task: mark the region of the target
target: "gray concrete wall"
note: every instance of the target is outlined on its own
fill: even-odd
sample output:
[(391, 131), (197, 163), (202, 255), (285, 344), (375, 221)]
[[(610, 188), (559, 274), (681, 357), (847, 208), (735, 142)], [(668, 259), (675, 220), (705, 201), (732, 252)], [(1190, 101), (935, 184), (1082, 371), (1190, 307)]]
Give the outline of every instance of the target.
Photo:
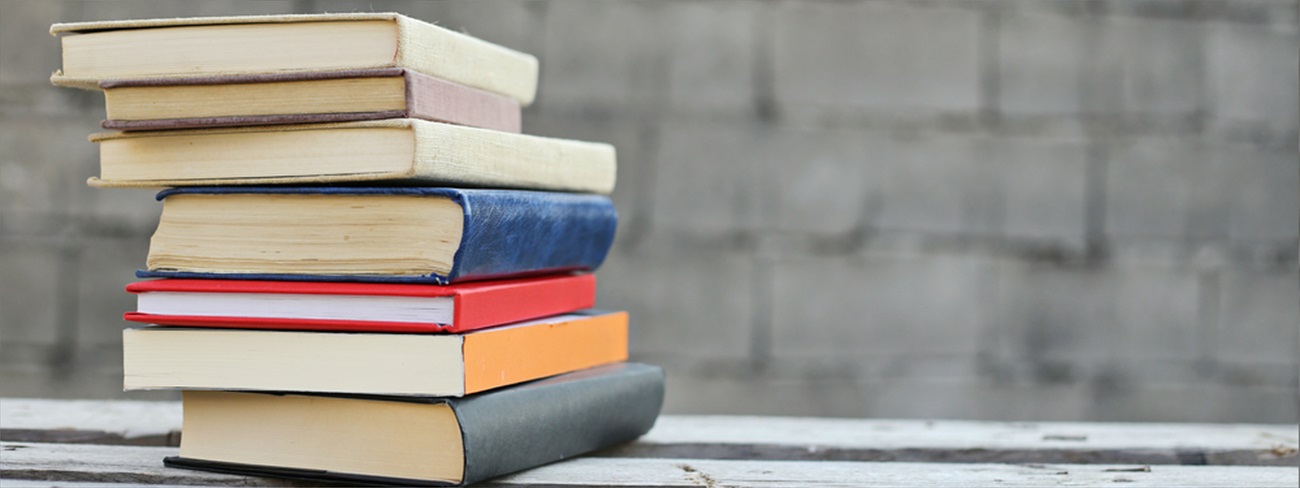
[(1297, 249), (1300, 167), (1297, 151), (1297, 4), (1279, 1), (809, 1), (643, 2), (115, 1), (0, 1), (0, 396), (175, 398), (171, 393), (120, 393), (120, 314), (134, 305), (121, 288), (143, 262), (158, 207), (148, 191), (90, 190), (82, 181), (96, 172), (96, 147), (84, 141), (103, 115), (100, 95), (50, 87), (46, 76), (60, 64), (57, 43), (45, 30), (55, 21), (247, 13), (396, 10), (540, 56), (542, 68), (539, 102), (525, 113), (526, 132), (609, 142), (619, 147), (620, 177), (615, 199), (623, 218), (615, 250), (600, 274), (600, 306), (632, 311), (634, 356), (669, 368), (669, 412), (956, 418), (1297, 422), (1300, 331)]

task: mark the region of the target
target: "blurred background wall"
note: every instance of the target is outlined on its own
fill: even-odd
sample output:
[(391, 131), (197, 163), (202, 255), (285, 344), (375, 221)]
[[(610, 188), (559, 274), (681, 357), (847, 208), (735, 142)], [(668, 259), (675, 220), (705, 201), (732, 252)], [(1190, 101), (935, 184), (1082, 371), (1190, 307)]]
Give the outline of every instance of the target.
[(1300, 357), (1300, 292), (1298, 285), (1297, 2), (1288, 1), (556, 1), (508, 2), (0, 0), (0, 396), (174, 399), (174, 393), (120, 393), (120, 314), (135, 304), (121, 289), (143, 263), (159, 207), (146, 191), (90, 190), (83, 181), (97, 172), (97, 149), (85, 139), (103, 116), (100, 94), (50, 87), (46, 77), (59, 66), (59, 43), (46, 32), (53, 22), (120, 18), (364, 10), (397, 11), (533, 54), (541, 59), (540, 101), (526, 111), (525, 132), (608, 142), (618, 146), (620, 228), (615, 250), (600, 272), (600, 306), (632, 311), (634, 357), (669, 369), (668, 412), (1041, 420), (1297, 422)]

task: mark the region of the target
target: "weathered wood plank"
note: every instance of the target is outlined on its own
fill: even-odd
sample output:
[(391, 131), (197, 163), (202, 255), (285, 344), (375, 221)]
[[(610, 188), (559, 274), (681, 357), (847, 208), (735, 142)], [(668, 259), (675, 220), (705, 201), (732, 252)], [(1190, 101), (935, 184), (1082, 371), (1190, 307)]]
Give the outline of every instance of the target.
[[(665, 458), (946, 462), (1202, 464), (1221, 465), (1273, 465), (1300, 466), (1300, 429), (1297, 425), (1010, 422), (836, 419), (722, 416), (662, 416), (652, 431), (635, 443), (598, 454), (607, 457), (650, 457)], [(181, 422), (179, 402), (37, 400), (0, 399), (0, 441), (154, 445), (178, 445)]]
[(178, 449), (171, 447), (117, 446), (69, 444), (0, 442), (0, 478), (26, 480), (161, 485), (273, 486), (310, 486), (309, 484), (277, 479), (226, 475), (194, 471), (165, 468), (162, 464), (163, 457), (176, 455)]
[(188, 485), (162, 485), (131, 483), (76, 482), (60, 481), (32, 480), (0, 479), (0, 486), (7, 488), (181, 488)]
[(117, 401), (27, 399), (0, 399), (0, 440), (11, 441), (145, 445), (178, 445), (182, 419), (180, 402)]
[(931, 421), (722, 416), (664, 416), (652, 431), (635, 443), (601, 453), (606, 456), (676, 458), (947, 462), (1079, 463), (1117, 463), (1213, 465), (1271, 465), (1300, 466), (1300, 425), (1113, 423)]
[(833, 461), (771, 461), (580, 458), (498, 479), (492, 486), (656, 486), (767, 487), (847, 486), (858, 487), (959, 487), (982, 486), (1020, 487), (1084, 486), (1118, 485), (1128, 487), (1295, 487), (1300, 480), (1297, 470), (1287, 467), (1231, 466), (1178, 466), (1037, 464), (1019, 465), (997, 464), (895, 463)]
[[(578, 458), (498, 479), (493, 486), (637, 486), (703, 486), (768, 487), (791, 486), (892, 486), (911, 487), (1002, 486), (1012, 487), (1121, 485), (1127, 487), (1293, 487), (1300, 483), (1300, 471), (1289, 467), (1231, 466), (1153, 466), (1131, 465), (885, 463), (833, 461), (761, 461), (607, 458)], [(0, 443), (4, 456), (0, 468), (0, 477), (9, 480), (31, 480), (142, 484), (264, 486), (296, 486), (291, 482), (265, 478), (232, 476), (162, 467), (161, 458), (175, 453), (175, 448), (27, 443)]]

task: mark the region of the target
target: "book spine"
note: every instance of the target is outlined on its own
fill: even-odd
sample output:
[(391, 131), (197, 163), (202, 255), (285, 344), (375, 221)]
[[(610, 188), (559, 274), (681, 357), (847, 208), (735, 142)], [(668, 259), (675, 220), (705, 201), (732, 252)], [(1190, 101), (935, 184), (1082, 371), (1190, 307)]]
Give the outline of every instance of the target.
[(530, 318), (547, 316), (594, 307), (596, 278), (591, 274), (583, 274), (538, 284), (522, 283), (501, 287), (463, 290), (455, 295), (454, 318), (449, 332), (458, 333)]
[(397, 16), (398, 48), (395, 64), (465, 85), (474, 87), (513, 98), (525, 106), (533, 102), (537, 90), (539, 67), (535, 57), (404, 16)]
[(461, 429), (465, 455), (464, 484), (470, 484), (630, 441), (646, 433), (653, 425), (662, 405), (664, 390), (663, 371), (658, 367), (632, 363), (624, 363), (577, 372), (490, 393), (448, 401), (455, 410)]
[(409, 119), (409, 123), (416, 137), (415, 177), (434, 184), (473, 188), (502, 188), (610, 194), (616, 185), (616, 149), (608, 144), (551, 138), (489, 130)]
[(461, 244), (456, 253), (453, 268), (447, 277), (454, 282), (578, 270), (596, 270), (604, 260), (613, 242), (617, 220), (616, 210), (608, 197), (597, 195), (549, 192), (498, 190), (459, 190), (457, 199), (464, 209), (464, 225)]
[(411, 71), (406, 71), (406, 95), (409, 117), (515, 133), (521, 133), (521, 118), (522, 110), (519, 102), (511, 98), (457, 84)]

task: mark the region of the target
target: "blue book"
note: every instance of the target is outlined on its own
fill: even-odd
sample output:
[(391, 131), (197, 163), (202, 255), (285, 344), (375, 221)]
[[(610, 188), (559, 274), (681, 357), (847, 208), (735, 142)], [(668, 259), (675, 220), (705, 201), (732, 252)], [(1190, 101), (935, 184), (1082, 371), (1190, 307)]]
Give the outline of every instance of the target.
[(164, 205), (159, 225), (151, 241), (146, 270), (136, 272), (139, 277), (214, 278), (319, 281), (417, 282), (438, 284), (597, 269), (612, 246), (617, 218), (611, 199), (602, 195), (510, 190), (393, 187), (373, 188), (329, 187), (190, 187), (165, 190), (156, 196)]

